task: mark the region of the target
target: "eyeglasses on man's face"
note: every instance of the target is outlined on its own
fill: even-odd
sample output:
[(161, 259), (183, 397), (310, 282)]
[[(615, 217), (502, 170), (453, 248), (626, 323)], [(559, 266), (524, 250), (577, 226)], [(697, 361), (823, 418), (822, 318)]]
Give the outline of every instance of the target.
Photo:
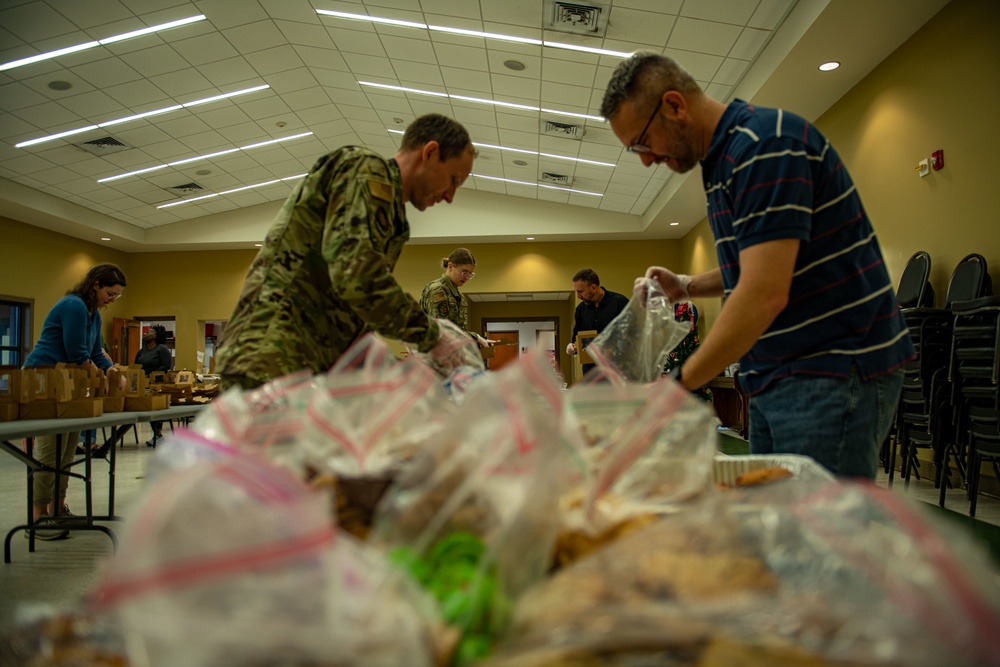
[(656, 116), (662, 104), (663, 99), (662, 96), (653, 111), (637, 140), (625, 149), (629, 152), (639, 154), (651, 152), (651, 148), (643, 143), (644, 138), (653, 120)]

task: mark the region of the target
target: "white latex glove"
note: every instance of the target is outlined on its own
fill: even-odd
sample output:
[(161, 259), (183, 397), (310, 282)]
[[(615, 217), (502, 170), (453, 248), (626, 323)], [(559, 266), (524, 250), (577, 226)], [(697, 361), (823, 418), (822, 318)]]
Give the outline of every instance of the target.
[(573, 343), (569, 343), (566, 348), (566, 351), (567, 355), (573, 356), (577, 354), (577, 349), (575, 344)]
[(692, 279), (690, 276), (682, 274), (676, 274), (665, 268), (656, 266), (652, 266), (647, 269), (644, 278), (637, 278), (634, 286), (636, 290), (642, 287), (641, 281), (645, 279), (654, 280), (660, 284), (672, 303), (690, 300), (688, 289)]
[(477, 333), (473, 333), (481, 349), (482, 348), (487, 348), (492, 347), (499, 341), (491, 339), (485, 338)]

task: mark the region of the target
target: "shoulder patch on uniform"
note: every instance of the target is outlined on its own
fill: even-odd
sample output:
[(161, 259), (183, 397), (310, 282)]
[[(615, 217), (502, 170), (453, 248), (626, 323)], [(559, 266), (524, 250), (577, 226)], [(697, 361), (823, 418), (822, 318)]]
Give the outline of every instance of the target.
[(380, 180), (370, 179), (367, 184), (369, 191), (372, 196), (387, 202), (391, 202), (393, 198), (392, 187), (388, 184)]
[(444, 301), (447, 299), (447, 295), (442, 291), (435, 291), (431, 297), (432, 301), (436, 303)]

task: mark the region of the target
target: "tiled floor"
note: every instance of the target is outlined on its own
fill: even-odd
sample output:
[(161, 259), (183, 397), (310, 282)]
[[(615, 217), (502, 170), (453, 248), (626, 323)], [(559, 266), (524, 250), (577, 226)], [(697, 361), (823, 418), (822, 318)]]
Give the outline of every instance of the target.
[[(0, 635), (13, 624), (52, 609), (58, 605), (80, 599), (93, 589), (99, 579), (101, 568), (112, 556), (111, 542), (103, 533), (75, 532), (67, 541), (36, 541), (36, 552), (28, 553), (28, 540), (16, 533), (12, 540), (12, 563), (0, 565)], [(147, 424), (142, 424), (138, 434), (138, 446), (131, 432), (125, 437), (125, 448), (117, 450), (116, 481), (116, 514), (127, 517), (130, 507), (142, 488), (142, 478), (153, 450), (144, 445), (151, 435)], [(10, 528), (26, 521), (26, 483), (24, 466), (13, 457), (0, 453), (0, 538), (4, 537)], [(913, 479), (908, 488), (899, 480), (894, 481), (893, 491), (918, 500), (937, 504), (937, 491), (931, 482)], [(98, 460), (94, 465), (93, 493), (95, 513), (107, 513), (108, 478), (106, 465)], [(977, 520), (1000, 526), (1000, 500), (981, 495), (977, 512)], [(949, 490), (946, 507), (967, 516), (969, 503), (963, 490)], [(79, 481), (71, 480), (68, 504), (79, 512), (84, 508), (83, 487)], [(883, 473), (876, 482), (886, 487), (887, 479)], [(114, 530), (120, 522), (105, 523)]]

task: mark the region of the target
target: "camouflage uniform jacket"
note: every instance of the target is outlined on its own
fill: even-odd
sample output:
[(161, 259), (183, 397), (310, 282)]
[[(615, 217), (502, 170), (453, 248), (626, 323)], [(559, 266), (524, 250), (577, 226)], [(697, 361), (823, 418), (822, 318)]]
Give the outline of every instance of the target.
[(409, 233), (402, 196), (401, 175), (397, 164), (366, 149), (352, 146), (340, 148), (320, 158), (285, 202), (251, 267), (234, 311), (227, 324), (216, 365), (223, 378), (243, 377), (262, 382), (306, 368), (318, 373), (327, 371), (359, 336), (369, 330), (416, 345), (420, 351), (428, 351), (440, 337), (438, 328), (391, 275)]
[(450, 320), (464, 331), (468, 331), (468, 303), (457, 287), (445, 273), (439, 278), (429, 283), (424, 287), (420, 301), (421, 309), (431, 317)]

